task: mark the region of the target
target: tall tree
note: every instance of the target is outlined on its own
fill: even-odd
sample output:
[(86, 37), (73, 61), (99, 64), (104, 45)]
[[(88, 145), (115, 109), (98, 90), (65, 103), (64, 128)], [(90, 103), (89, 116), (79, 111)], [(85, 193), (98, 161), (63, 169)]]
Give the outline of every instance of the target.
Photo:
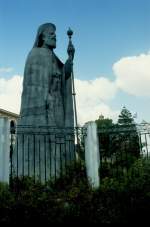
[(124, 106), (122, 109), (118, 119), (118, 124), (121, 125), (127, 125), (134, 124), (134, 122), (135, 124), (134, 119), (130, 111)]
[(96, 120), (98, 130), (99, 142), (101, 162), (102, 169), (101, 170), (101, 176), (108, 176), (114, 174), (116, 171), (116, 174), (123, 174), (123, 172), (129, 168), (139, 156), (140, 152), (139, 142), (139, 138), (133, 116), (132, 115), (130, 111), (125, 107), (123, 107), (119, 116), (117, 124), (113, 123), (112, 119), (104, 118), (104, 116), (100, 115), (99, 119)]
[[(118, 137), (119, 145), (118, 153), (119, 155), (122, 159), (124, 161), (121, 155), (124, 156), (128, 164), (131, 164), (134, 160), (134, 159), (139, 157), (140, 153), (140, 149), (139, 138), (135, 122), (134, 123), (134, 119), (130, 111), (124, 106), (122, 109), (120, 114), (118, 118), (118, 126), (122, 126), (118, 128), (120, 128), (120, 132), (117, 137)], [(120, 162), (120, 159), (119, 160)]]

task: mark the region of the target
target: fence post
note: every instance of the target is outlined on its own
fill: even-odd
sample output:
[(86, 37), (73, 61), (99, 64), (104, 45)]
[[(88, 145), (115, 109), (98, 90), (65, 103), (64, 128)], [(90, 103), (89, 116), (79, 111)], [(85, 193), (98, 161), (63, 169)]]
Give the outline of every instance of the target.
[(3, 182), (9, 183), (9, 155), (10, 149), (9, 136), (10, 138), (9, 130), (9, 126), (10, 124), (8, 119), (4, 117), (2, 118), (0, 118), (0, 181)]
[(89, 182), (94, 189), (98, 188), (100, 185), (100, 176), (99, 172), (100, 164), (100, 159), (99, 148), (97, 130), (97, 126), (95, 122), (87, 122), (84, 127), (86, 128), (85, 146), (85, 159), (86, 169), (87, 175)]

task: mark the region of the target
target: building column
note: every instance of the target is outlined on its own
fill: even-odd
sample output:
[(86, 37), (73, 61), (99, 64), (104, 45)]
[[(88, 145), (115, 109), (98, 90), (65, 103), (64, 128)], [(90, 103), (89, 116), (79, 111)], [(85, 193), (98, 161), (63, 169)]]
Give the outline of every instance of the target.
[(98, 188), (100, 185), (99, 168), (100, 170), (100, 161), (99, 146), (97, 132), (97, 126), (95, 122), (87, 122), (84, 127), (86, 128), (85, 146), (85, 156), (86, 170), (89, 182), (93, 189), (94, 188)]
[(10, 131), (9, 133), (10, 127), (10, 123), (8, 119), (9, 118), (2, 117), (4, 118), (0, 118), (0, 181), (3, 182), (9, 183), (9, 164), (10, 158), (9, 160), (10, 148)]

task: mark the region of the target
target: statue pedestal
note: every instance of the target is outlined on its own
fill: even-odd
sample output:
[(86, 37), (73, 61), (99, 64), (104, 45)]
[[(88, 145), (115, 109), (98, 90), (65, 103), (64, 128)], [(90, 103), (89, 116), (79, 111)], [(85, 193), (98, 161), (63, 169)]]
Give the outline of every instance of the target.
[(18, 177), (25, 176), (32, 177), (36, 181), (40, 181), (41, 183), (45, 183), (50, 180), (55, 180), (60, 177), (67, 172), (68, 165), (75, 161), (75, 155), (74, 132), (73, 128), (67, 130), (66, 128), (62, 129), (51, 127), (47, 127), (43, 126), (39, 127), (22, 126), (18, 126), (17, 128), (15, 145), (13, 150), (12, 163), (12, 167), (13, 177)]

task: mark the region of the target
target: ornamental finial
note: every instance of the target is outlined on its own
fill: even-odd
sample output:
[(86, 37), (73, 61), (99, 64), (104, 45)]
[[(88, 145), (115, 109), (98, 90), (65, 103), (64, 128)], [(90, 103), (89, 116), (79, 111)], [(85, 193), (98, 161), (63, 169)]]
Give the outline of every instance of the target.
[(73, 32), (69, 26), (68, 32), (67, 30), (67, 34), (69, 38), (70, 40), (71, 38), (71, 37), (73, 34)]

